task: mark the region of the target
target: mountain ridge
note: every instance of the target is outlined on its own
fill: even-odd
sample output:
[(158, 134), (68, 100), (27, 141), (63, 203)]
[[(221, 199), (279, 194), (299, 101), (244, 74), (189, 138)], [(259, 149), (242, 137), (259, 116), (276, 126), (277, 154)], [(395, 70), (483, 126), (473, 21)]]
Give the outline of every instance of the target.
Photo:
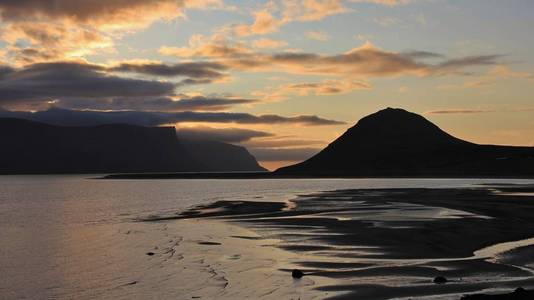
[(76, 173), (187, 172), (221, 172), (244, 171), (265, 171), (244, 148), (219, 142), (208, 145), (196, 143), (196, 148), (191, 148), (188, 141), (179, 139), (173, 127), (146, 127), (119, 123), (90, 126), (60, 126), (27, 120), (11, 118), (0, 118), (0, 135), (4, 143), (0, 150), (0, 174), (43, 174)]

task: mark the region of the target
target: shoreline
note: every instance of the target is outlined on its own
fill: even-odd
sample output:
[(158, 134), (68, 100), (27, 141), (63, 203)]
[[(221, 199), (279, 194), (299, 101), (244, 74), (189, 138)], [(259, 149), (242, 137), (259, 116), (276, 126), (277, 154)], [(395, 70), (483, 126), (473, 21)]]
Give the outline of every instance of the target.
[[(223, 201), (197, 207), (173, 216), (153, 216), (142, 221), (155, 222), (189, 219), (195, 220), (212, 219), (233, 223), (255, 232), (263, 239), (276, 239), (282, 242), (268, 246), (300, 255), (293, 263), (307, 275), (303, 278), (326, 279), (335, 283), (317, 285), (313, 291), (337, 293), (329, 296), (335, 299), (350, 299), (358, 296), (367, 299), (387, 299), (403, 297), (428, 297), (438, 299), (446, 296), (459, 299), (463, 294), (510, 292), (517, 287), (534, 288), (534, 262), (528, 254), (534, 249), (534, 232), (528, 228), (534, 228), (534, 210), (528, 202), (534, 197), (514, 195), (534, 191), (533, 186), (504, 185), (497, 187), (489, 185), (485, 187), (449, 189), (387, 189), (334, 191), (304, 196), (292, 201), (291, 208), (284, 202)], [(444, 276), (450, 280), (446, 285), (436, 285), (431, 280), (436, 276)], [(510, 242), (525, 239), (532, 241), (516, 247), (510, 247)]]
[(471, 175), (461, 174), (410, 174), (406, 175), (396, 174), (383, 174), (351, 175), (330, 175), (326, 174), (308, 175), (277, 174), (274, 172), (229, 172), (225, 173), (126, 173), (110, 174), (95, 178), (104, 180), (137, 179), (366, 179), (364, 178), (376, 179), (380, 178), (389, 179), (454, 179), (534, 179), (534, 175), (510, 175), (488, 174)]
[[(292, 264), (301, 255), (275, 247), (280, 241), (273, 239), (265, 239), (243, 226), (222, 220), (212, 219), (184, 219), (171, 223), (165, 223), (168, 232), (178, 233), (181, 238), (180, 243), (173, 248), (173, 256), (180, 256), (176, 266), (182, 269), (177, 275), (187, 287), (178, 293), (180, 299), (237, 299), (248, 298), (253, 299), (266, 298), (295, 299), (322, 299), (340, 295), (343, 292), (325, 291), (320, 291), (313, 289), (319, 285), (332, 284), (336, 281), (325, 278), (306, 278), (302, 280), (295, 280), (291, 278), (290, 269), (296, 266)], [(156, 249), (153, 258), (166, 262), (168, 255), (164, 249)], [(184, 280), (184, 276), (190, 280)]]

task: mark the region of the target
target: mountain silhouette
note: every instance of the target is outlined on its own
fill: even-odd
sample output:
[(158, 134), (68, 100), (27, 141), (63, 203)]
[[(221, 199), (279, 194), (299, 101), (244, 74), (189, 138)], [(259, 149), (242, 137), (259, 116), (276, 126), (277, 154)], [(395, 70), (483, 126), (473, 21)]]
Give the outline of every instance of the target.
[(388, 108), (363, 118), (354, 126), (320, 152), (306, 161), (290, 166), (278, 169), (274, 174), (287, 175), (322, 176), (476, 176), (505, 176), (534, 175), (534, 147), (525, 147), (482, 145), (472, 143), (453, 137), (420, 115), (401, 109)]
[(122, 124), (113, 124), (88, 127), (62, 127), (20, 119), (0, 118), (0, 135), (2, 139), (2, 147), (0, 147), (0, 174), (7, 174), (89, 173), (136, 172), (218, 172), (241, 171), (264, 171), (245, 148), (218, 142), (191, 142), (178, 139), (174, 127), (146, 127)]

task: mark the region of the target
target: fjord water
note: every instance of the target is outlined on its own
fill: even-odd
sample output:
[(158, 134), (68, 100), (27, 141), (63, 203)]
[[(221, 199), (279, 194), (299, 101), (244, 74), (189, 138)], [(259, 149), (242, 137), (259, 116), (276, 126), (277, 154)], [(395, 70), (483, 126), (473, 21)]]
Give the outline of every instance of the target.
[[(220, 278), (212, 268), (204, 263), (203, 254), (194, 249), (176, 254), (176, 246), (186, 239), (202, 242), (218, 235), (240, 235), (239, 227), (209, 228), (199, 222), (182, 223), (175, 227), (176, 221), (145, 223), (137, 220), (152, 216), (173, 214), (195, 206), (221, 200), (256, 201), (285, 201), (303, 194), (344, 189), (389, 188), (443, 188), (468, 187), (486, 183), (506, 183), (533, 184), (533, 180), (477, 179), (279, 179), (251, 180), (97, 180), (85, 176), (0, 176), (0, 299), (43, 299), (47, 298), (108, 299), (190, 299), (196, 295), (216, 297)], [(145, 254), (156, 250), (168, 249), (166, 259), (155, 259)], [(247, 282), (230, 282), (252, 290), (263, 282), (251, 280)], [(260, 254), (274, 260), (287, 254), (280, 250)], [(279, 295), (302, 295), (299, 290), (307, 287), (298, 285)], [(228, 260), (237, 259), (245, 254), (232, 250), (237, 253), (229, 253)], [(228, 285), (228, 278), (235, 278), (229, 268), (224, 277)], [(246, 263), (254, 265), (254, 253)], [(289, 289), (281, 284), (270, 289)], [(264, 273), (278, 270), (266, 268)], [(202, 267), (195, 268), (197, 261)]]

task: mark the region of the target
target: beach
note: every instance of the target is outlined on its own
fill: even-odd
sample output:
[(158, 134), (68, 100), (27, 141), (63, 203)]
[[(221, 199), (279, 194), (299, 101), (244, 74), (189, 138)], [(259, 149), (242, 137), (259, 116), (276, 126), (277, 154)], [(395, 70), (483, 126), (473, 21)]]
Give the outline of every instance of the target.
[[(191, 209), (176, 216), (153, 216), (142, 221), (149, 222), (168, 222), (172, 220), (222, 220), (251, 230), (259, 236), (253, 238), (248, 236), (241, 238), (262, 241), (268, 245), (270, 240), (280, 241), (269, 246), (297, 254), (292, 262), (285, 259), (286, 265), (279, 264), (275, 273), (286, 273), (285, 281), (295, 284), (289, 273), (293, 267), (304, 271), (303, 280), (312, 280), (316, 297), (339, 299), (362, 297), (366, 299), (390, 299), (419, 297), (435, 299), (459, 299), (465, 294), (484, 292), (495, 293), (513, 291), (516, 287), (532, 288), (534, 284), (534, 262), (531, 255), (534, 250), (534, 209), (532, 205), (534, 186), (488, 184), (470, 188), (448, 189), (375, 189), (334, 191), (301, 196), (289, 202), (221, 201)], [(438, 276), (446, 278), (448, 282), (444, 284), (434, 284), (433, 279)], [(319, 292), (333, 293), (328, 295)]]

